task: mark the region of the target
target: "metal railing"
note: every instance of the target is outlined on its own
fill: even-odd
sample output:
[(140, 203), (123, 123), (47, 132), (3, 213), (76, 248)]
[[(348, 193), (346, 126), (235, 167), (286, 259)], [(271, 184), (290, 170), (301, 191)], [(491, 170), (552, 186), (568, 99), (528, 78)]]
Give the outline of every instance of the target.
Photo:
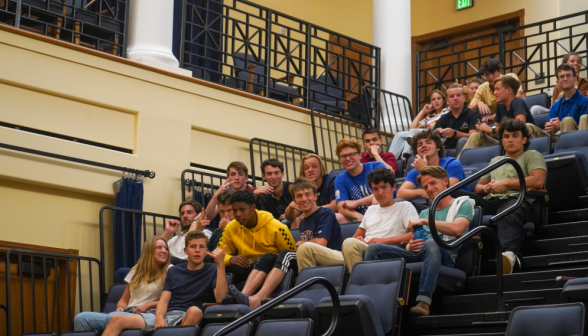
[(187, 200), (188, 195), (192, 195), (192, 198), (198, 202), (205, 208), (213, 195), (218, 189), (227, 179), (226, 175), (217, 174), (187, 169), (181, 172), (182, 200)]
[(366, 113), (371, 119), (369, 124), (377, 127), (385, 134), (393, 134), (400, 131), (409, 131), (412, 120), (412, 109), (410, 101), (407, 97), (388, 91), (369, 85), (364, 87), (365, 104), (367, 108)]
[(118, 56), (126, 57), (127, 35), (129, 11), (129, 2), (125, 0), (0, 0), (0, 24), (6, 24), (21, 29), (51, 37)]
[(519, 193), (517, 201), (515, 204), (496, 215), (489, 220), (491, 224), (503, 218), (518, 208), (525, 200), (526, 187), (524, 174), (521, 168), (515, 159), (506, 157), (472, 175), (443, 191), (433, 200), (430, 209), (428, 219), (428, 225), (430, 228), (431, 235), (439, 247), (446, 249), (452, 249), (458, 247), (471, 238), (481, 233), (489, 236), (495, 248), (496, 265), (497, 307), (497, 311), (505, 312), (505, 302), (503, 290), (502, 259), (502, 247), (497, 235), (489, 226), (480, 226), (475, 228), (451, 243), (445, 242), (439, 235), (436, 229), (435, 220), (435, 214), (437, 205), (439, 201), (453, 192), (463, 187), (505, 164), (511, 164), (517, 173), (519, 181)]
[(498, 58), (504, 67), (504, 73), (512, 72), (518, 75), (525, 92), (531, 94), (542, 93), (556, 84), (556, 67), (562, 63), (562, 56), (571, 51), (576, 51), (583, 55), (585, 61), (588, 48), (588, 10), (552, 19), (517, 27), (502, 29), (495, 32), (422, 50), (415, 52), (416, 81), (416, 107), (422, 106), (433, 89), (445, 89), (458, 78), (460, 83), (477, 75), (479, 67), (489, 58)]
[(336, 112), (347, 111), (356, 107), (353, 103), (359, 101), (364, 85), (380, 86), (380, 48), (371, 45), (245, 0), (183, 0), (177, 19), (182, 18), (175, 35), (180, 39), (176, 46), (179, 53), (180, 67), (194, 71), (192, 76), (307, 108), (317, 107), (331, 110)]
[(248, 322), (270, 310), (297, 294), (316, 284), (322, 284), (328, 291), (333, 303), (333, 311), (330, 325), (326, 332), (322, 336), (328, 336), (332, 335), (336, 328), (339, 319), (340, 301), (337, 291), (333, 285), (326, 279), (322, 277), (316, 277), (310, 279), (291, 289), (281, 295), (258, 308), (245, 315), (219, 330), (214, 336), (221, 336), (226, 335)]
[[(6, 254), (5, 276), (6, 280), (6, 300), (7, 336), (18, 335), (29, 333), (54, 332), (59, 334), (63, 331), (72, 330), (73, 320), (77, 312), (86, 311), (100, 311), (103, 303), (104, 284), (103, 280), (103, 266), (101, 262), (94, 258), (66, 254), (15, 248), (8, 250)], [(11, 265), (16, 264), (17, 284), (13, 284), (11, 277)], [(18, 316), (13, 316), (13, 310), (15, 306), (20, 311)], [(97, 271), (99, 285), (95, 287), (94, 282)], [(30, 291), (24, 289), (30, 286)], [(13, 298), (15, 292), (19, 293)], [(99, 296), (95, 301), (94, 296)]]
[[(311, 150), (262, 139), (256, 138), (252, 138), (249, 143), (252, 176), (255, 176), (256, 172), (255, 168), (260, 166), (265, 159), (275, 158), (281, 161), (284, 165), (284, 181), (294, 182), (299, 175), (299, 171), (302, 164), (302, 159), (306, 154), (315, 153)], [(262, 185), (264, 185), (266, 181), (262, 180)], [(258, 151), (258, 155), (254, 154)], [(255, 160), (257, 156), (259, 160)]]

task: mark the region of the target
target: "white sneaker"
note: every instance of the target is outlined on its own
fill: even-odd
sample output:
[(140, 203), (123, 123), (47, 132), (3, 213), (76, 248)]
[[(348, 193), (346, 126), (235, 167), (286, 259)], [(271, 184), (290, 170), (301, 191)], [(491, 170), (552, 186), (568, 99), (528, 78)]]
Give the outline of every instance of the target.
[(515, 263), (518, 261), (520, 265), (520, 262), (517, 257), (512, 251), (502, 252), (502, 270), (503, 274), (512, 274), (514, 267)]

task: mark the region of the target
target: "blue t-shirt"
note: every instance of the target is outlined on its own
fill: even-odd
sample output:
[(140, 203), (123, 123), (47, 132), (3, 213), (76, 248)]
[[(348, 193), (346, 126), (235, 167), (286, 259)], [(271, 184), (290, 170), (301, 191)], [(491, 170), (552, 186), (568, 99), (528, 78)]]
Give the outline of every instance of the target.
[(553, 118), (557, 118), (561, 121), (566, 117), (572, 117), (579, 125), (579, 120), (581, 115), (587, 114), (588, 110), (588, 97), (581, 94), (576, 89), (576, 92), (571, 98), (566, 100), (564, 96), (558, 100), (551, 106), (548, 118), (551, 120)]
[(335, 194), (335, 185), (334, 187), (335, 176), (329, 174), (325, 174), (322, 181), (321, 185), (317, 190), (317, 198), (316, 205), (321, 206), (329, 204), (336, 199)]
[[(456, 159), (452, 157), (443, 157), (439, 159), (439, 166), (446, 170), (450, 178), (456, 178), (461, 181), (466, 178), (463, 168), (460, 162)], [(419, 174), (419, 170), (412, 168), (407, 175), (405, 180), (413, 183), (418, 188), (419, 186), (416, 179)], [(461, 188), (461, 190), (470, 191), (467, 185)]]
[(340, 251), (342, 246), (342, 240), (341, 227), (337, 220), (334, 212), (329, 208), (319, 207), (316, 211), (309, 216), (304, 218), (300, 222), (299, 227), (300, 237), (302, 241), (309, 241), (316, 238), (323, 238), (327, 240), (327, 247), (331, 249)]
[[(378, 161), (374, 162), (363, 163), (363, 170), (358, 176), (351, 176), (348, 171), (346, 171), (338, 175), (335, 180), (335, 186), (337, 203), (341, 201), (354, 200), (360, 200), (372, 194), (372, 190), (367, 181), (368, 174), (373, 170), (379, 168), (387, 168), (384, 164)], [(355, 209), (359, 213), (364, 214), (367, 209), (367, 206), (361, 206)]]
[(171, 292), (171, 298), (168, 307), (168, 312), (175, 310), (186, 311), (192, 306), (202, 308), (203, 303), (215, 303), (216, 299), (213, 291), (216, 287), (217, 269), (216, 264), (206, 263), (200, 270), (192, 271), (187, 269), (187, 263), (176, 265), (168, 270), (164, 284), (163, 291), (167, 291)]

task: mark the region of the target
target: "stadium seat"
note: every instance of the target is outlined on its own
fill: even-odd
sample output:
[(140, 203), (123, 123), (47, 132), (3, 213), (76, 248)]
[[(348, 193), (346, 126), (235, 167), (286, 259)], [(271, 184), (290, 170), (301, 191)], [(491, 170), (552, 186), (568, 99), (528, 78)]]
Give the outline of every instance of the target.
[(398, 168), (396, 172), (395, 171), (395, 176), (398, 178), (403, 176), (405, 168), (404, 165), (404, 160), (400, 159), (397, 159), (397, 166)]
[(413, 155), (407, 160), (406, 167), (406, 168), (403, 175), (405, 178), (409, 172), (413, 169), (412, 164), (413, 164), (415, 159), (416, 159), (415, 155)]
[(22, 334), (22, 336), (56, 336), (56, 334), (54, 333), (24, 333), (26, 334)]
[(295, 320), (270, 320), (264, 321), (260, 323), (255, 336), (277, 336), (275, 335), (284, 336), (310, 336), (313, 334), (314, 326), (313, 320), (309, 319), (299, 319)]
[[(497, 143), (496, 145), (475, 148), (471, 148), (462, 150), (459, 160), (463, 167), (464, 173), (468, 176), (473, 174), (488, 166), (491, 160), (495, 157), (500, 156), (500, 147)], [(475, 187), (479, 180), (479, 179), (471, 182), (468, 186), (471, 191), (475, 190)]]
[(99, 332), (95, 331), (65, 331), (67, 332), (62, 332), (60, 336), (97, 336)]
[(333, 176), (336, 176), (346, 171), (345, 169), (335, 169), (333, 170), (332, 170), (329, 174)]
[(155, 330), (152, 335), (155, 336), (197, 336), (199, 332), (199, 328), (196, 324), (191, 326), (178, 326), (164, 327), (160, 327)]
[[(253, 334), (254, 328), (253, 323), (249, 322), (247, 324), (243, 324), (237, 329), (227, 334), (227, 336), (249, 336)], [(212, 336), (216, 334), (221, 329), (228, 325), (228, 323), (215, 323), (213, 324), (208, 324), (203, 330), (200, 336)]]
[(580, 278), (568, 280), (565, 284), (562, 291), (562, 296), (575, 300), (580, 301), (584, 301), (588, 300), (588, 277)]
[(126, 288), (126, 284), (115, 284), (111, 286), (110, 290), (107, 295), (102, 312), (107, 314), (112, 312), (116, 310), (118, 302), (122, 296)]
[[(310, 92), (309, 109), (316, 108), (338, 113), (345, 109), (345, 105), (342, 99), (344, 98), (343, 79), (339, 77), (334, 77), (334, 82), (331, 76), (322, 75), (315, 79), (310, 78)], [(304, 105), (302, 101), (300, 105)]]
[[(394, 260), (368, 261), (360, 262), (355, 265), (350, 276), (345, 295), (340, 296), (341, 308), (339, 314), (339, 321), (334, 334), (362, 336), (373, 335), (382, 336), (392, 333), (400, 312), (398, 301), (402, 292), (401, 288), (405, 287), (404, 280), (405, 263), (403, 259), (392, 259)], [(319, 325), (317, 331), (323, 334), (327, 329), (330, 323), (332, 311), (332, 299), (328, 297), (321, 300), (316, 309), (317, 313), (315, 322)]]
[(118, 335), (121, 336), (143, 336), (144, 334), (144, 329), (125, 329)]
[(544, 130), (545, 124), (549, 119), (549, 113), (542, 113), (544, 114), (533, 115), (534, 124), (538, 127)]
[[(287, 300), (278, 306), (264, 314), (263, 320), (270, 319), (314, 318), (315, 307), (322, 298), (329, 297), (329, 292), (324, 286), (317, 284), (307, 289)], [(314, 277), (322, 277), (328, 280), (335, 288), (340, 295), (345, 273), (345, 265), (335, 265), (333, 266), (312, 267), (303, 269), (300, 273), (296, 281), (296, 286)]]
[(543, 137), (532, 138), (528, 149), (531, 150), (535, 150), (539, 152), (544, 156), (550, 154), (551, 144), (551, 137), (549, 136), (541, 136)]
[(538, 306), (518, 307), (512, 310), (507, 327), (506, 335), (513, 336), (524, 336), (528, 335), (539, 336), (545, 336), (584, 335), (584, 331), (585, 309), (583, 303), (567, 303), (569, 304), (548, 305)]
[(353, 237), (353, 236), (357, 230), (357, 229), (361, 223), (362, 222), (356, 222), (352, 223), (342, 224), (341, 227), (342, 240)]
[(539, 94), (525, 97), (525, 101), (529, 109), (534, 106), (541, 106), (545, 108), (547, 108), (549, 103), (549, 97), (547, 93), (541, 93)]

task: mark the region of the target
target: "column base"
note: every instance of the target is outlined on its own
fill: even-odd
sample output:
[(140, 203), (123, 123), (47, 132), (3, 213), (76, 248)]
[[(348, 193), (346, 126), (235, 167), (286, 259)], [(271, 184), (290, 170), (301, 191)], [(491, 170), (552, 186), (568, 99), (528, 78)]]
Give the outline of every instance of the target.
[(190, 77), (192, 77), (192, 71), (184, 69), (177, 67), (171, 66), (165, 63), (153, 60), (142, 58), (138, 58), (140, 59), (132, 60), (134, 61), (143, 64), (161, 69), (167, 71), (171, 72)]

